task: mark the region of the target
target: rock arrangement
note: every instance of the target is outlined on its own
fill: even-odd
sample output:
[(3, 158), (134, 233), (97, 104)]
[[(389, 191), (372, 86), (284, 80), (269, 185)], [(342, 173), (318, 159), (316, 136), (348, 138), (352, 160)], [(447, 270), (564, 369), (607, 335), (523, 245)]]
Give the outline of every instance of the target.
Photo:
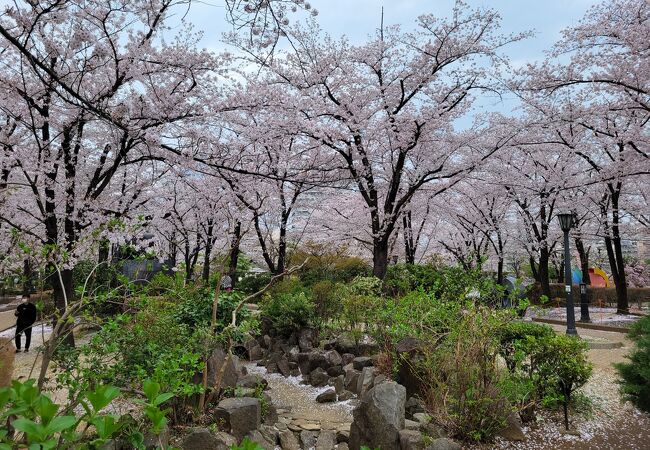
[(268, 388), (268, 382), (260, 374), (249, 374), (236, 358), (229, 358), (222, 350), (216, 350), (208, 363), (210, 375), (222, 375), (222, 387), (234, 387), (240, 396), (221, 400), (214, 411), (214, 420), (220, 431), (215, 433), (205, 428), (196, 428), (186, 435), (181, 444), (183, 450), (223, 450), (247, 437), (266, 449), (358, 450), (363, 446), (385, 450), (450, 450), (461, 449), (459, 444), (447, 438), (444, 430), (432, 423), (424, 408), (424, 404), (414, 396), (409, 397), (407, 388), (379, 374), (374, 366), (375, 358), (367, 355), (377, 351), (371, 342), (367, 342), (361, 347), (344, 338), (320, 342), (315, 330), (303, 329), (286, 339), (265, 335), (257, 339), (251, 338), (239, 349), (269, 373), (276, 373), (286, 377), (301, 377), (301, 383), (324, 389), (314, 400), (318, 403), (331, 403), (351, 400), (355, 406), (352, 423), (326, 423), (293, 416), (290, 410), (274, 407), (268, 394), (264, 393), (266, 408), (264, 419), (260, 399), (254, 396), (259, 386)]

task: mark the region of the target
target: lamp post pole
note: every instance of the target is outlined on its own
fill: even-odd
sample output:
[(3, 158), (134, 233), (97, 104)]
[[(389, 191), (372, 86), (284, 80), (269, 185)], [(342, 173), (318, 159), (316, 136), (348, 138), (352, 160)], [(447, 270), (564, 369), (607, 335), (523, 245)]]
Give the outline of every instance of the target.
[(567, 312), (567, 327), (566, 334), (571, 335), (578, 335), (575, 324), (575, 314), (572, 290), (572, 276), (569, 245), (569, 232), (573, 225), (573, 213), (562, 213), (558, 215), (561, 228), (564, 233), (564, 251), (565, 279), (566, 304)]
[(587, 284), (582, 282), (580, 285), (580, 289), (581, 311), (581, 315), (580, 322), (589, 323), (591, 322), (589, 312), (589, 304), (587, 294)]

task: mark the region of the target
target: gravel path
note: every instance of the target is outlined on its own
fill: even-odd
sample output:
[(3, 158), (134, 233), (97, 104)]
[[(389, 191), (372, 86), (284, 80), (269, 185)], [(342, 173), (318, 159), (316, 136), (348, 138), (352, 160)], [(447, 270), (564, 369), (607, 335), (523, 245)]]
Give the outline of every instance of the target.
[(334, 403), (317, 403), (315, 400), (318, 395), (331, 387), (316, 388), (309, 385), (301, 384), (301, 377), (285, 377), (278, 373), (268, 374), (265, 367), (259, 367), (253, 363), (246, 363), (246, 367), (249, 373), (262, 375), (268, 382), (270, 388), (268, 392), (277, 408), (289, 410), (291, 415), (294, 419), (302, 419), (324, 423), (352, 423), (351, 413), (353, 406), (352, 400)]

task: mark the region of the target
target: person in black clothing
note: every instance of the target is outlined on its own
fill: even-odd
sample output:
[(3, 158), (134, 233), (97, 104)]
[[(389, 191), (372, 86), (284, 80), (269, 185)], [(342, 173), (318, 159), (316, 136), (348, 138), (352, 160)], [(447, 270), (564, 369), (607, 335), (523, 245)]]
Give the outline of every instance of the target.
[(21, 335), (25, 333), (25, 352), (28, 352), (31, 341), (32, 327), (36, 320), (37, 314), (36, 306), (30, 302), (30, 296), (23, 296), (23, 303), (18, 306), (15, 312), (17, 318), (15, 340), (16, 352), (21, 352)]

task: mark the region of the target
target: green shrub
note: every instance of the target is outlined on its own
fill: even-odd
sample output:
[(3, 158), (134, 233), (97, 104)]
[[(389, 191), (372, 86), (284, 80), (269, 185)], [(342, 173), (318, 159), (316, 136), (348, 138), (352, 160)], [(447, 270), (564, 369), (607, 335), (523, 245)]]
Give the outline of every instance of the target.
[(618, 372), (621, 378), (620, 383), (623, 396), (634, 404), (643, 411), (650, 412), (650, 317), (647, 316), (642, 318), (633, 325), (628, 336), (635, 343), (635, 347), (632, 352), (628, 357), (630, 363), (620, 363), (615, 365)]
[(551, 326), (529, 322), (513, 321), (508, 323), (502, 328), (498, 332), (500, 347), (499, 353), (504, 359), (509, 370), (514, 371), (518, 364), (522, 363), (521, 359), (525, 356), (530, 354), (532, 350), (529, 348), (535, 341), (530, 339), (548, 338), (553, 337), (555, 333)]
[[(214, 293), (212, 290), (202, 289), (197, 290), (195, 294), (183, 299), (177, 306), (173, 314), (179, 322), (193, 328), (197, 326), (205, 326), (210, 325), (213, 305)], [(224, 327), (230, 324), (233, 310), (244, 297), (240, 292), (236, 291), (227, 292), (221, 291), (219, 295), (217, 310), (217, 331), (222, 331)], [(237, 315), (237, 324), (240, 324), (250, 318), (250, 312), (246, 307), (242, 307)]]
[(314, 305), (310, 298), (303, 292), (297, 293), (285, 293), (270, 295), (266, 296), (261, 306), (261, 313), (262, 319), (270, 322), (272, 329), (281, 335), (288, 336), (292, 333), (306, 327), (313, 325), (314, 321)]
[(235, 287), (238, 291), (240, 291), (246, 295), (250, 295), (259, 291), (267, 285), (271, 280), (272, 275), (269, 273), (261, 273), (259, 274), (248, 274), (243, 276), (242, 279), (236, 282)]
[(315, 308), (315, 316), (316, 320), (323, 324), (340, 316), (343, 310), (343, 306), (341, 300), (343, 287), (329, 280), (324, 280), (316, 283), (312, 286), (312, 297)]

